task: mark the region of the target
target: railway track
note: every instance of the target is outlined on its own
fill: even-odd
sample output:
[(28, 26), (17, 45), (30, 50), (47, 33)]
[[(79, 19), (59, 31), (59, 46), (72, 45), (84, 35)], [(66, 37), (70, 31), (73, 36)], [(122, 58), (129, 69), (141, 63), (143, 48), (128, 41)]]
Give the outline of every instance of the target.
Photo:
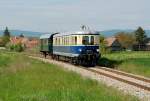
[[(88, 70), (88, 71), (93, 72), (97, 74), (101, 75), (117, 80), (121, 82), (128, 83), (126, 84), (132, 85), (141, 89), (143, 89), (149, 91), (150, 91), (150, 79), (145, 77), (139, 76), (124, 72), (108, 68), (104, 67), (98, 67), (100, 66), (92, 67), (88, 68), (80, 66), (76, 66), (76, 67)], [(32, 56), (35, 58), (39, 58), (40, 60), (44, 58)], [(63, 63), (67, 64), (66, 62)], [(32, 57), (31, 55), (30, 57)]]
[(150, 79), (146, 77), (141, 76), (132, 74), (130, 73), (128, 73), (121, 71), (109, 68), (103, 67), (95, 67), (97, 68), (104, 69), (102, 70), (113, 72), (117, 74), (130, 77), (136, 79), (149, 83), (150, 83)]
[(96, 67), (94, 68), (87, 68), (87, 70), (88, 70), (95, 73), (106, 76), (107, 77), (114, 79), (119, 81), (124, 82), (137, 87), (145, 90), (150, 91), (150, 79), (138, 76), (137, 76), (123, 72), (115, 70), (102, 67)]

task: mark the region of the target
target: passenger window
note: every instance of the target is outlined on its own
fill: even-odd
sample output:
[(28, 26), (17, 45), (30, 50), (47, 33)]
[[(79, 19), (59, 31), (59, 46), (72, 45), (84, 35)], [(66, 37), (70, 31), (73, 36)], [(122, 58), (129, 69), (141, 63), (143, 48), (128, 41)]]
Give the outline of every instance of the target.
[(64, 36), (62, 40), (63, 40), (63, 46), (64, 44)]
[(69, 45), (69, 36), (67, 39), (67, 45)]
[(68, 45), (68, 37), (66, 37), (66, 45)]
[(66, 36), (65, 38), (65, 46), (66, 44)]
[(56, 39), (56, 43), (55, 43), (57, 46), (57, 37)]
[(60, 46), (60, 41), (61, 41), (59, 36), (59, 44)]
[(83, 36), (82, 43), (84, 45), (88, 45), (89, 43), (89, 37), (87, 36)]
[(58, 37), (58, 46), (60, 43), (60, 39)]
[(91, 45), (94, 45), (94, 36), (91, 36)]
[(77, 36), (75, 36), (75, 45), (77, 45)]
[(73, 46), (74, 44), (74, 37), (72, 35), (71, 40), (72, 38), (71, 43)]

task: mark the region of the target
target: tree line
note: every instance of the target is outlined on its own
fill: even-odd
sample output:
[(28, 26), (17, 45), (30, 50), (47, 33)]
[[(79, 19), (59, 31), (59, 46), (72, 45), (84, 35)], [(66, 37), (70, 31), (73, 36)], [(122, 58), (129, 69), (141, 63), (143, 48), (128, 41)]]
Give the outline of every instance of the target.
[(2, 40), (0, 44), (0, 46), (1, 46), (5, 47), (6, 45), (10, 40), (10, 36), (11, 36), (9, 31), (7, 26), (6, 29), (4, 31), (3, 35), (1, 39)]
[[(8, 27), (5, 28), (7, 29), (5, 29), (2, 37), (1, 38), (0, 47), (7, 47), (5, 48), (11, 51), (15, 51), (19, 52), (23, 51), (25, 47), (21, 44), (23, 43), (20, 43), (14, 44), (10, 42), (11, 33), (10, 32), (8, 29)], [(21, 33), (19, 37), (24, 37), (23, 33), (22, 35)]]
[[(142, 47), (145, 46), (145, 42), (147, 38), (147, 37), (146, 33), (142, 27), (138, 27), (138, 29), (132, 32), (119, 32), (114, 35), (114, 37), (116, 37), (120, 43), (122, 47), (124, 50), (128, 49), (132, 50), (135, 45), (138, 49), (136, 50), (141, 50)], [(101, 51), (105, 53), (105, 52), (109, 50), (106, 49), (107, 45), (107, 42), (105, 42), (105, 38), (104, 36), (100, 36), (100, 45)]]

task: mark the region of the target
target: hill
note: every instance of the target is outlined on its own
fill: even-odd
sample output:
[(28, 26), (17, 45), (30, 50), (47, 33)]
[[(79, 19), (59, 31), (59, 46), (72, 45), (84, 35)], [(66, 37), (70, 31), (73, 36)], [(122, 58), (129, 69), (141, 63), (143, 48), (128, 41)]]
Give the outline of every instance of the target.
[[(45, 33), (39, 32), (35, 32), (29, 31), (15, 30), (10, 30), (11, 35), (14, 36), (20, 36), (18, 35), (22, 34), (27, 37), (38, 37), (43, 34)], [(0, 31), (0, 36), (2, 36), (3, 35), (3, 31), (1, 29)]]
[[(24, 36), (29, 37), (41, 37), (39, 36), (45, 33), (43, 32), (37, 32), (29, 31), (15, 30), (10, 30), (12, 36), (18, 36), (22, 33)], [(110, 37), (114, 35), (119, 32), (131, 32), (135, 31), (130, 29), (124, 30), (119, 29), (115, 29), (113, 30), (108, 30), (100, 31), (100, 33), (106, 37)], [(148, 37), (150, 37), (150, 30), (145, 30)], [(1, 29), (0, 31), (0, 36), (4, 35), (3, 34), (3, 32)]]
[[(114, 35), (119, 32), (132, 32), (136, 30), (130, 30), (132, 29), (125, 30), (117, 29), (115, 30), (110, 30), (100, 31), (100, 33), (106, 37), (109, 37)], [(150, 30), (145, 30), (146, 33), (149, 38), (150, 36)]]

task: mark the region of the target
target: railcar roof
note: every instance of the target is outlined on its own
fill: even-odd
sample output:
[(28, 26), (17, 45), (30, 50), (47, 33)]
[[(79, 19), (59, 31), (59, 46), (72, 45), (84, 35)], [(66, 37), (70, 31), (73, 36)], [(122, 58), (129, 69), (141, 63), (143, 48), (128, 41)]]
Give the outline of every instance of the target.
[(50, 33), (48, 34), (44, 34), (40, 36), (40, 39), (46, 39), (52, 37), (50, 36), (54, 34)]
[(96, 34), (97, 35), (101, 32), (97, 31), (75, 31), (71, 32), (67, 32), (61, 33), (54, 35), (54, 37), (63, 36), (74, 35), (78, 34), (77, 35), (89, 34), (91, 34), (95, 35)]

